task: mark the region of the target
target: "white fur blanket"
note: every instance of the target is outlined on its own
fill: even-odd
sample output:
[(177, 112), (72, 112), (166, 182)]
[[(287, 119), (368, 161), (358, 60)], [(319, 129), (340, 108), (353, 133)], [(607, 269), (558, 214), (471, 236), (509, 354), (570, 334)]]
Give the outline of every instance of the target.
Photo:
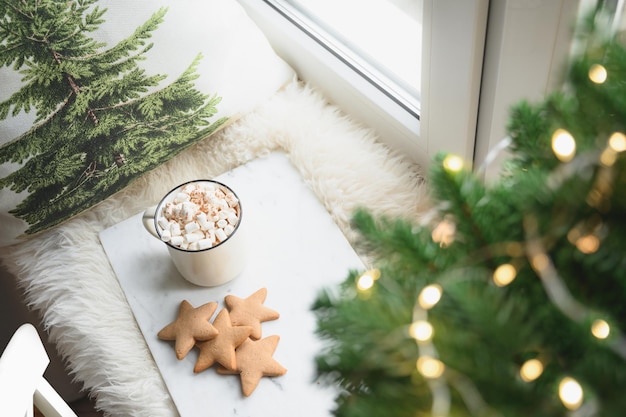
[(421, 176), (417, 167), (391, 152), (377, 141), (373, 132), (352, 122), (335, 107), (327, 104), (321, 95), (309, 87), (294, 81), (264, 104), (209, 139), (184, 152), (93, 209), (36, 238), (2, 250), (2, 261), (17, 278), (29, 305), (41, 313), (44, 325), (75, 377), (95, 399), (97, 407), (112, 416), (176, 416), (175, 409), (98, 238), (98, 233), (153, 204), (174, 185), (194, 178), (213, 177), (276, 149), (283, 149), (351, 242), (355, 243), (357, 238), (348, 221), (356, 206), (367, 207), (375, 212), (391, 216), (414, 217), (426, 206)]

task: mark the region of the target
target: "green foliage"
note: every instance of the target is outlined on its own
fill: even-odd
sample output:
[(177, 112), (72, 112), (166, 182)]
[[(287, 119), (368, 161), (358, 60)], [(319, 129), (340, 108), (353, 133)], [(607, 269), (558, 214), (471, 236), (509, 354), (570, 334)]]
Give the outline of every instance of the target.
[[(612, 133), (626, 131), (626, 48), (611, 39), (599, 39), (590, 33), (588, 52), (572, 60), (566, 92), (554, 93), (538, 104), (523, 102), (512, 108), (508, 130), (513, 142), (507, 172), (495, 183), (487, 185), (470, 170), (449, 168), (447, 154), (434, 159), (428, 181), (434, 202), (434, 222), (426, 224), (373, 216), (365, 210), (356, 211), (352, 224), (362, 233), (365, 249), (376, 259), (380, 277), (370, 289), (359, 289), (356, 284), (361, 274), (354, 270), (340, 287), (321, 292), (313, 308), (317, 316), (317, 329), (325, 344), (316, 361), (320, 376), (345, 390), (337, 399), (336, 416), (431, 416), (434, 402), (446, 403), (451, 416), (562, 416), (571, 415), (558, 396), (558, 386), (564, 377), (574, 378), (584, 389), (584, 402), (579, 415), (621, 416), (626, 406), (626, 337), (626, 196), (626, 152), (607, 146)], [(558, 129), (566, 129), (576, 140), (576, 156), (570, 162), (559, 160), (552, 148), (552, 135)], [(417, 370), (416, 363), (429, 349), (446, 367), (441, 377), (429, 378)], [(416, 303), (421, 291), (431, 283), (442, 287), (442, 299), (428, 311)], [(409, 327), (417, 320), (427, 320), (435, 330), (432, 340), (418, 342), (410, 336)], [(538, 378), (526, 383), (520, 376), (520, 368), (529, 359), (539, 359), (545, 368)], [(495, 285), (494, 273), (503, 264), (511, 264), (517, 273), (508, 285)], [(609, 322), (611, 333), (605, 340), (592, 336), (591, 327), (597, 318)], [(589, 80), (589, 69), (596, 64), (603, 64), (608, 72), (607, 82), (596, 84)], [(453, 225), (451, 241), (444, 241), (436, 230), (442, 225)]]
[(22, 164), (19, 169), (0, 180), (0, 187), (7, 187), (16, 192), (28, 191), (28, 195), (11, 213), (29, 223), (28, 233), (34, 233), (57, 224), (122, 189), (138, 176), (156, 167), (194, 143), (205, 138), (225, 123), (226, 119), (212, 121), (221, 98), (197, 92), (194, 82), (200, 55), (169, 85), (160, 85), (167, 75), (149, 75), (138, 65), (152, 47), (151, 35), (164, 20), (167, 10), (159, 9), (129, 36), (110, 48), (88, 36), (103, 23), (106, 10), (96, 6), (97, 0), (66, 1), (62, 0), (48, 0), (35, 2), (1, 2), (0, 11), (0, 37), (5, 40), (0, 46), (0, 64), (21, 71), (23, 86), (0, 104), (0, 118), (12, 117), (21, 112), (37, 111), (35, 123), (31, 129), (0, 147), (0, 163), (11, 162)]

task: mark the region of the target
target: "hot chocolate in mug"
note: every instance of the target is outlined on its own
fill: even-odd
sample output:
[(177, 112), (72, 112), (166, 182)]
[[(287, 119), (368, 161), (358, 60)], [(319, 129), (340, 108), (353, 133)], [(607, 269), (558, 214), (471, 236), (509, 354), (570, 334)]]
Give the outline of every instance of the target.
[(246, 250), (242, 227), (243, 214), (242, 205), (234, 191), (224, 184), (213, 180), (196, 180), (179, 185), (171, 191), (155, 206), (145, 210), (142, 221), (146, 230), (165, 244), (172, 260), (178, 271), (187, 281), (200, 286), (217, 286), (232, 280), (242, 272), (245, 266)]

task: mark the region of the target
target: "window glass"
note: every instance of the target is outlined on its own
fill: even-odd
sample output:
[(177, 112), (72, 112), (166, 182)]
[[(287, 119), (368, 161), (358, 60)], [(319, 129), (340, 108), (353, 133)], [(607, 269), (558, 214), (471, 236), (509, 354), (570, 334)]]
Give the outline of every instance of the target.
[(311, 30), (315, 31), (315, 37), (334, 53), (380, 89), (385, 91), (412, 113), (418, 116), (421, 69), (422, 0), (283, 0), (282, 3), (292, 8)]

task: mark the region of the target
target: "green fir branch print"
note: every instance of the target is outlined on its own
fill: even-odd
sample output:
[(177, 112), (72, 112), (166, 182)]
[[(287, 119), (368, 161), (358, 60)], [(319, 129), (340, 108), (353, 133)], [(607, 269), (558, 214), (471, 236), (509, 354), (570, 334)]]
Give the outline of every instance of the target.
[(63, 0), (43, 0), (36, 2), (22, 2), (0, 1), (0, 36), (4, 41), (0, 46), (0, 65), (13, 68), (21, 74), (22, 87), (0, 104), (0, 119), (12, 117), (22, 112), (35, 112), (35, 122), (30, 129), (0, 147), (0, 163), (11, 162), (21, 164), (19, 169), (0, 179), (0, 188), (8, 188), (17, 193), (27, 191), (28, 196), (10, 212), (29, 224), (27, 235), (39, 232), (60, 223), (90, 207), (125, 187), (140, 175), (158, 166), (194, 143), (207, 137), (226, 122), (226, 117), (213, 121), (221, 97), (204, 94), (196, 89), (197, 67), (202, 57), (200, 53), (182, 74), (168, 85), (161, 85), (166, 74), (148, 74), (139, 65), (153, 45), (150, 41), (152, 34), (164, 20), (168, 9), (160, 8), (129, 36), (110, 47), (89, 36), (105, 22), (106, 9), (99, 8), (96, 0), (67, 1)]

